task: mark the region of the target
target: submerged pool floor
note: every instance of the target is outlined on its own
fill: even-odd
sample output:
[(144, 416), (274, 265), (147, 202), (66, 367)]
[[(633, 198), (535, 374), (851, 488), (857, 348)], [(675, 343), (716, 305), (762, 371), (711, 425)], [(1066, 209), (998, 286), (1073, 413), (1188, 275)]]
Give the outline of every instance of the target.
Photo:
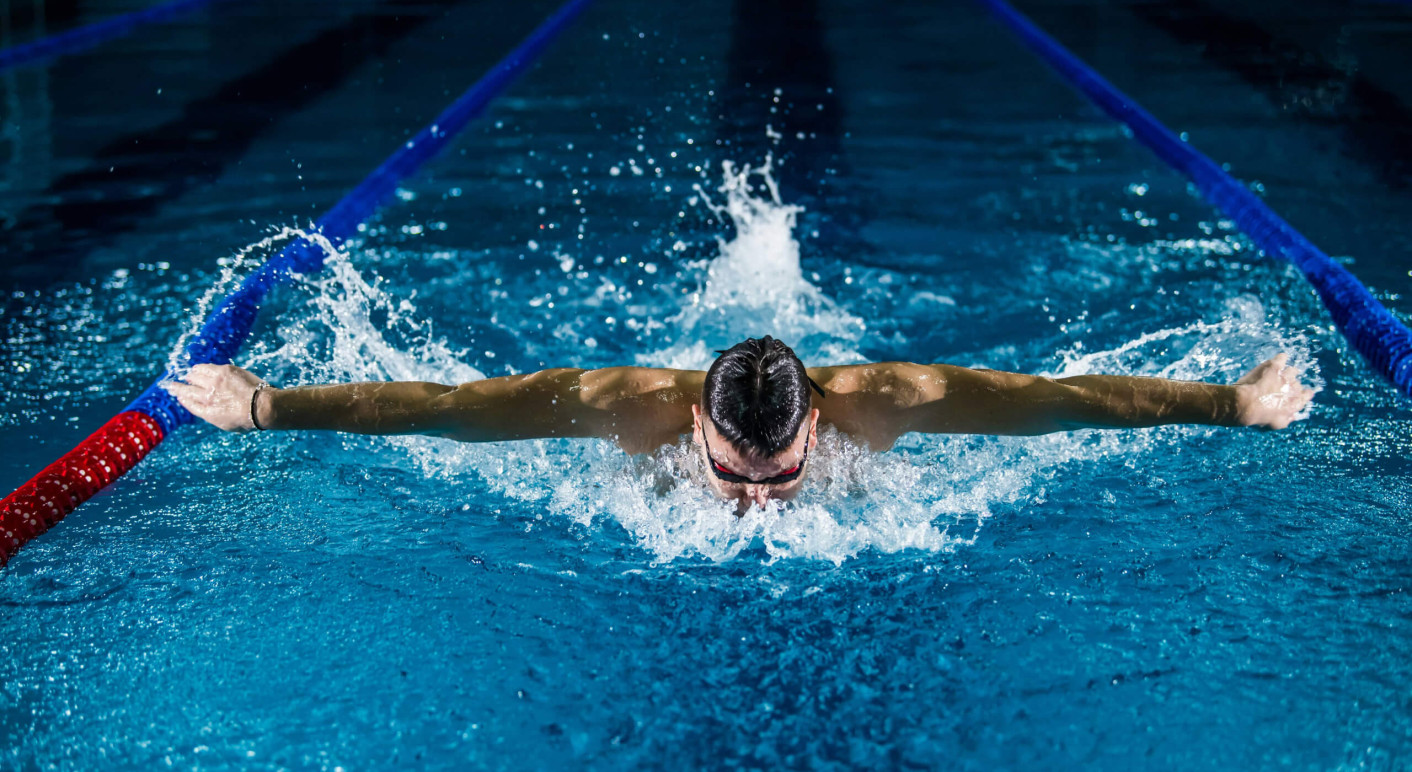
[[(1181, 427), (1021, 438), (907, 436), (891, 453), (868, 454), (825, 432), (807, 493), (789, 507), (735, 517), (708, 496), (686, 445), (635, 458), (588, 440), (469, 446), (434, 440), (181, 429), (130, 474), (28, 546), (0, 572), (0, 768), (501, 769), (775, 768), (1406, 769), (1412, 762), (1412, 591), (1408, 403), (1353, 355), (1298, 272), (1262, 257), (1157, 160), (1061, 85), (973, 4), (713, 3), (687, 13), (633, 0), (604, 0), (343, 253), (271, 298), (239, 363), (282, 385), (368, 379), (468, 380), (553, 366), (708, 366), (714, 350), (762, 333), (786, 339), (810, 365), (879, 360), (937, 361), (1052, 374), (1112, 372), (1229, 382), (1268, 355), (1287, 350), (1320, 389), (1310, 417), (1279, 433)], [(119, 409), (169, 362), (206, 301), (294, 236), (520, 39), (552, 6), (361, 0), (351, 3), (231, 4), (47, 65), (0, 76), (9, 142), (0, 195), (4, 231), (0, 482), (13, 489)], [(1400, 128), (1412, 91), (1390, 54), (1412, 29), (1410, 7), (1393, 3), (1272, 10), (1264, 4), (1035, 2), (1019, 6), (1244, 181), (1407, 320), (1412, 207)], [(117, 12), (117, 3), (50, 20), (56, 28)], [(39, 23), (14, 17), (14, 43)]]

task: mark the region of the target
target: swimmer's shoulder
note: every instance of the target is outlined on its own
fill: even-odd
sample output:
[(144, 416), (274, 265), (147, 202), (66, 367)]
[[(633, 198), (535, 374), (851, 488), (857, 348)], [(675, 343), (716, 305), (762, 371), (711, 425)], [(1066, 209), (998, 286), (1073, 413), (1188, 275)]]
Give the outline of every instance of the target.
[(617, 366), (584, 371), (579, 377), (584, 401), (599, 407), (608, 408), (614, 405), (635, 403), (647, 400), (667, 404), (681, 404), (684, 399), (687, 407), (699, 398), (706, 373), (701, 371), (631, 366)]
[(904, 407), (939, 396), (944, 390), (946, 381), (944, 369), (948, 366), (898, 361), (807, 368), (808, 373), (829, 395), (838, 394), (845, 398), (839, 402), (874, 402), (894, 404)]
[(897, 361), (808, 368), (808, 373), (824, 390), (827, 396), (813, 402), (820, 411), (820, 422), (835, 426), (839, 431), (862, 440), (876, 450), (888, 449), (905, 432), (906, 414), (909, 409), (943, 398), (946, 391), (946, 366)]
[(705, 375), (702, 371), (625, 366), (584, 371), (580, 376), (581, 398), (586, 405), (611, 414), (612, 438), (629, 453), (649, 452), (661, 446), (675, 444), (683, 434), (692, 430), (691, 405), (699, 400)]

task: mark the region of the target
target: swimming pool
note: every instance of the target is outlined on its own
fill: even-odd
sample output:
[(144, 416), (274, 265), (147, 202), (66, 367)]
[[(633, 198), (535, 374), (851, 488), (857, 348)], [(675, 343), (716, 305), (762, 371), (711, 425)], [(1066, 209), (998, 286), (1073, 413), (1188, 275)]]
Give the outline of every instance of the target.
[[(1351, 353), (1294, 269), (1260, 259), (1172, 173), (1064, 87), (975, 6), (803, 5), (783, 16), (750, 2), (676, 10), (616, 0), (596, 7), (324, 273), (275, 294), (240, 362), (280, 384), (371, 378), (460, 380), (555, 365), (706, 365), (713, 349), (768, 331), (794, 344), (808, 364), (902, 358), (1055, 373), (1106, 371), (1227, 380), (1279, 348), (1311, 367), (1323, 389), (1311, 418), (1280, 434), (1184, 428), (1027, 438), (909, 437), (892, 453), (867, 456), (826, 435), (815, 488), (789, 509), (734, 518), (706, 498), (682, 449), (636, 459), (586, 441), (483, 446), (316, 435), (229, 436), (193, 426), (174, 435), (132, 473), (26, 548), (0, 574), (0, 767), (463, 768), (815, 767), (1406, 768), (1410, 748), (1407, 403)], [(127, 402), (167, 362), (209, 289), (268, 253), (347, 190), (552, 9), (373, 2), (229, 5), (43, 67), (6, 72), (6, 361), (0, 423), (4, 480), (16, 486)], [(1412, 18), (1395, 3), (1331, 10), (1030, 2), (1023, 9), (1244, 180), (1408, 318), (1406, 146), (1386, 141), (1409, 94), (1382, 59)], [(1190, 33), (1228, 34), (1214, 50)]]

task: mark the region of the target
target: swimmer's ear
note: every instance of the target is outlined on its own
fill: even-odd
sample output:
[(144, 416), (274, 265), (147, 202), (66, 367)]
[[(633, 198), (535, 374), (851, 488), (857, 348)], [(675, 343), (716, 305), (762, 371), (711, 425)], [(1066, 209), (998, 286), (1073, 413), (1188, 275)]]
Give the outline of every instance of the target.
[(821, 398), (825, 398), (827, 395), (825, 391), (810, 377), (806, 376), (809, 383), (813, 390), (817, 392)]

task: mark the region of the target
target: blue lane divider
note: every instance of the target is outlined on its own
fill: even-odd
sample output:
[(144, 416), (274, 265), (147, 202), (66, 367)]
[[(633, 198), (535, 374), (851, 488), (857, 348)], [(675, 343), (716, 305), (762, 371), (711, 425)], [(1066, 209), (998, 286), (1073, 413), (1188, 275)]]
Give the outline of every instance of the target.
[[(4, 565), (17, 551), (140, 463), (174, 429), (194, 419), (155, 383), (125, 410), (114, 416), (86, 439), (0, 501), (0, 566)], [(573, 0), (537, 28), (532, 35), (446, 110), (436, 121), (392, 156), (318, 221), (329, 239), (341, 242), (394, 191), (398, 181), (410, 174), (441, 148), (548, 45), (549, 41), (579, 13), (591, 0)], [(288, 247), (250, 276), (213, 310), (186, 350), (191, 362), (228, 362), (247, 337), (262, 299), (272, 287), (296, 273), (317, 270), (323, 266), (324, 253), (303, 240)]]
[[(419, 133), (400, 148), (316, 222), (318, 231), (337, 246), (355, 233), (358, 225), (392, 196), (398, 184), (447, 145), (451, 138), (476, 116), (547, 48), (551, 41), (589, 5), (593, 0), (571, 0), (543, 22), (520, 44)], [(189, 364), (230, 362), (249, 335), (261, 303), (273, 287), (290, 279), (294, 274), (320, 271), (326, 255), (317, 245), (301, 240), (287, 247), (255, 271), (211, 310), (204, 323), (185, 349)], [(159, 421), (165, 433), (194, 419), (159, 385), (173, 375), (166, 372), (125, 409), (144, 413)]]
[(1207, 200), (1238, 225), (1265, 254), (1288, 261), (1300, 269), (1316, 291), (1342, 333), (1376, 370), (1393, 382), (1405, 394), (1412, 397), (1412, 332), (1370, 293), (1360, 281), (1289, 225), (1248, 189), (1199, 151), (1178, 137), (1155, 118), (1003, 0), (977, 0), (991, 10), (1022, 42), (1108, 115), (1128, 126), (1136, 137), (1164, 161), (1188, 177)]
[(142, 25), (167, 21), (175, 17), (203, 6), (226, 0), (172, 0), (157, 6), (125, 14), (0, 51), (0, 70), (55, 56), (77, 52), (125, 35)]

